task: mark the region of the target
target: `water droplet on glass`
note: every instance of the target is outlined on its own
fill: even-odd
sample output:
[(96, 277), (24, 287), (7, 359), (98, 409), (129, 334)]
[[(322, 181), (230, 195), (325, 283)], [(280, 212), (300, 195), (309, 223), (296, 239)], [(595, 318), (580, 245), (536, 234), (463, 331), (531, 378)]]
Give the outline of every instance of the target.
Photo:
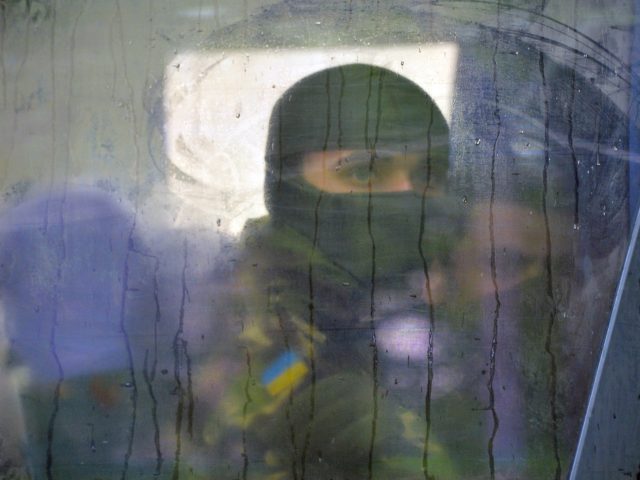
[(466, 195), (464, 197), (463, 195), (462, 201), (465, 205), (466, 204), (468, 203), (468, 199)]
[(480, 145), (481, 141), (481, 139), (480, 138), (476, 138), (475, 141), (475, 145)]
[(573, 225), (573, 229), (575, 230), (579, 230), (580, 228), (579, 224), (575, 223)]

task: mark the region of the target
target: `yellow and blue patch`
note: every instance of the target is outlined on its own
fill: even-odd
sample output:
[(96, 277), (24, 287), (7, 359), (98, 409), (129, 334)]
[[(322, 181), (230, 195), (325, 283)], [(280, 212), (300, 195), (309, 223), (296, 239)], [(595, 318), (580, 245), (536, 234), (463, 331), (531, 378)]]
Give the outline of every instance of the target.
[(292, 390), (301, 383), (308, 372), (308, 368), (304, 362), (298, 355), (288, 350), (269, 365), (262, 375), (261, 382), (272, 396), (276, 396), (283, 392)]

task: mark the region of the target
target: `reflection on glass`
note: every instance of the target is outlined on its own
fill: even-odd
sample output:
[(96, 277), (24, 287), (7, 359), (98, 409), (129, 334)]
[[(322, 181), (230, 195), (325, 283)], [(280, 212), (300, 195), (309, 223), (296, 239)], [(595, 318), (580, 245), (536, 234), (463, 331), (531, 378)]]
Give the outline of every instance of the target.
[[(21, 401), (26, 421), (26, 449), (33, 478), (147, 478), (359, 479), (562, 478), (569, 468), (626, 241), (628, 218), (627, 118), (591, 82), (536, 49), (502, 38), (499, 49), (461, 41), (452, 112), (445, 112), (425, 90), (396, 71), (363, 63), (322, 68), (287, 88), (272, 108), (266, 143), (264, 197), (268, 215), (248, 222), (239, 239), (225, 238), (213, 247), (193, 232), (145, 231), (143, 208), (94, 189), (66, 185), (29, 198), (4, 215), (2, 235), (2, 300), (13, 363), (24, 371)], [(206, 226), (214, 231), (214, 211)], [(192, 153), (182, 136), (181, 150)]]

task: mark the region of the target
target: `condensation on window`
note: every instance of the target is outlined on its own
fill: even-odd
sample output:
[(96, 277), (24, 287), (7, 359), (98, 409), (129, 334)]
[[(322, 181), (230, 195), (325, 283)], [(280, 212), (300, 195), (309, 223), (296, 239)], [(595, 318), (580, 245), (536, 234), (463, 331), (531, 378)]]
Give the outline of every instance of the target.
[(638, 34), (634, 2), (404, 1), (106, 1), (7, 0), (0, 3), (0, 152), (0, 399), (0, 477), (12, 479), (387, 479), (640, 478), (638, 403), (638, 260), (634, 257), (638, 188), (637, 152)]

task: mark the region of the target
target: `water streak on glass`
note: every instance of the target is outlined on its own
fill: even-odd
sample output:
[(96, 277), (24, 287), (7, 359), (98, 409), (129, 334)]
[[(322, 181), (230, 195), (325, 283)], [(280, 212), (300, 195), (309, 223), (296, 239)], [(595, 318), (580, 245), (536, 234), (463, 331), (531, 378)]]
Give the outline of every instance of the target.
[[(424, 412), (425, 416), (425, 428), (422, 457), (422, 469), (424, 473), (425, 480), (432, 478), (429, 472), (429, 445), (431, 430), (431, 402), (433, 383), (433, 370), (434, 338), (436, 321), (435, 316), (435, 310), (428, 265), (423, 246), (425, 231), (425, 212), (428, 190), (431, 185), (432, 153), (432, 143), (431, 132), (434, 120), (433, 107), (431, 106), (430, 110), (429, 123), (427, 131), (427, 158), (426, 179), (421, 198), (420, 227), (418, 238), (418, 249), (422, 264), (425, 282), (426, 298), (428, 303), (429, 325), (427, 355), (427, 377)], [(407, 361), (409, 364), (409, 356)]]
[[(379, 357), (376, 333), (375, 312), (376, 261), (376, 245), (372, 230), (372, 179), (375, 160), (375, 151), (378, 140), (380, 114), (376, 115), (376, 122), (373, 143), (369, 142), (369, 120), (370, 102), (372, 95), (372, 81), (375, 71), (371, 69), (369, 73), (369, 79), (365, 112), (364, 135), (365, 149), (370, 152), (370, 156), (368, 168), (369, 172), (367, 182), (368, 195), (367, 200), (367, 231), (371, 245), (371, 271), (369, 301), (369, 323), (371, 334), (372, 364), (372, 382), (373, 386), (372, 395), (373, 406), (371, 428), (371, 437), (369, 446), (368, 461), (367, 467), (369, 480), (373, 479), (373, 470), (374, 448), (376, 438), (378, 415), (378, 367)], [(379, 114), (380, 99), (383, 83), (383, 72), (379, 72), (378, 87), (377, 110)]]
[(546, 281), (546, 293), (550, 303), (551, 312), (548, 319), (544, 349), (549, 358), (549, 368), (550, 372), (549, 385), (549, 402), (552, 427), (552, 442), (555, 461), (555, 476), (556, 480), (561, 478), (562, 469), (559, 452), (557, 398), (557, 368), (556, 357), (552, 347), (552, 338), (557, 315), (552, 270), (552, 255), (551, 234), (549, 221), (547, 200), (548, 190), (548, 171), (550, 162), (549, 117), (549, 100), (546, 88), (545, 67), (545, 61), (544, 54), (540, 52), (539, 63), (541, 80), (544, 98), (544, 165), (542, 175), (543, 188), (542, 193), (542, 210), (544, 218), (546, 250), (545, 255)]
[[(495, 170), (497, 155), (497, 149), (501, 131), (500, 100), (498, 88), (498, 70), (496, 59), (499, 46), (499, 40), (497, 36), (496, 39), (492, 58), (493, 70), (493, 81), (495, 88), (495, 108), (493, 113), (496, 123), (496, 133), (492, 148), (491, 165), (491, 188), (489, 212), (490, 257), (491, 279), (494, 291), (495, 305), (493, 320), (490, 356), (489, 375), (487, 386), (489, 397), (489, 403), (488, 407), (492, 414), (493, 426), (487, 447), (489, 458), (489, 467), (491, 480), (495, 479), (494, 443), (499, 427), (499, 417), (496, 410), (494, 384), (496, 369), (496, 356), (498, 345), (499, 324), (501, 303), (497, 276), (496, 259), (496, 246), (494, 226), (494, 213), (496, 186)], [(499, 29), (500, 23), (500, 13), (501, 3), (497, 3), (496, 22)]]

